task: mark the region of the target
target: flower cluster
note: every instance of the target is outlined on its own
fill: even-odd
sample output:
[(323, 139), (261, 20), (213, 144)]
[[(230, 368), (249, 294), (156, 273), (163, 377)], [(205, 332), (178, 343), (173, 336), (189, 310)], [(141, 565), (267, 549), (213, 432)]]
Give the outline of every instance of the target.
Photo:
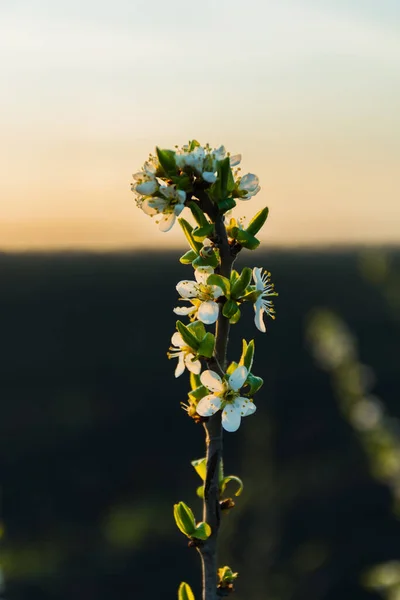
[[(156, 156), (150, 154), (148, 159), (144, 164), (141, 170), (134, 174), (131, 189), (134, 194), (137, 205), (150, 217), (161, 216), (158, 221), (160, 230), (166, 232), (170, 230), (187, 203), (192, 198), (196, 198), (199, 191), (207, 193), (214, 199), (225, 201), (229, 196), (234, 206), (234, 198), (248, 200), (260, 191), (258, 176), (252, 174), (240, 175), (240, 168), (233, 169), (241, 163), (241, 155), (231, 156), (222, 145), (215, 150), (208, 145), (202, 146), (195, 140), (188, 144), (174, 150), (166, 150), (156, 149)], [(226, 178), (226, 172), (220, 166), (225, 163), (229, 169), (230, 177), (229, 190), (223, 182)]]

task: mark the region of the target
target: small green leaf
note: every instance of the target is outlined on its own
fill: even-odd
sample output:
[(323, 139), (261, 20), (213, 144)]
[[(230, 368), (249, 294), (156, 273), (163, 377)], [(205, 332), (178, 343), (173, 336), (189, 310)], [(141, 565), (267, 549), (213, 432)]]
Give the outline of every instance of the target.
[(203, 227), (209, 225), (210, 225), (204, 213), (197, 202), (196, 202), (192, 200), (188, 203), (188, 205), (199, 227)]
[(191, 538), (196, 529), (196, 524), (193, 512), (184, 502), (180, 502), (174, 505), (174, 516), (176, 524), (179, 530), (185, 535)]
[(262, 378), (256, 376), (250, 373), (249, 372), (246, 382), (250, 387), (249, 391), (246, 391), (245, 394), (247, 396), (253, 396), (262, 386), (264, 382)]
[(219, 201), (218, 206), (220, 214), (223, 214), (228, 211), (232, 209), (236, 206), (236, 202), (233, 198), (229, 197)]
[(233, 238), (237, 240), (244, 248), (252, 250), (256, 249), (260, 245), (260, 241), (252, 235), (246, 231), (236, 227), (231, 228), (231, 234)]
[(238, 308), (236, 313), (230, 318), (230, 324), (236, 324), (239, 320), (241, 316), (241, 312), (239, 308)]
[(206, 238), (213, 235), (214, 229), (214, 225), (211, 223), (207, 223), (207, 224), (201, 227), (197, 227), (193, 230), (192, 234), (194, 239), (197, 241), (201, 242)]
[(193, 466), (197, 473), (204, 482), (206, 478), (206, 464), (207, 460), (205, 456), (203, 458), (192, 461), (191, 464)]
[(238, 484), (238, 488), (236, 492), (235, 491), (235, 496), (239, 496), (242, 493), (243, 489), (243, 484), (242, 480), (238, 477), (233, 475), (231, 475), (224, 478), (222, 484), (220, 488), (220, 494), (222, 495), (224, 492), (228, 483), (232, 481), (236, 482)]
[(232, 318), (239, 309), (238, 308), (236, 301), (230, 299), (226, 301), (223, 307), (222, 311), (223, 315), (229, 319)]
[(197, 338), (189, 329), (189, 328), (180, 321), (176, 321), (176, 326), (178, 331), (181, 335), (185, 343), (191, 348), (197, 351), (200, 345), (200, 343)]
[(193, 322), (187, 325), (187, 327), (190, 331), (190, 332), (194, 334), (198, 340), (199, 341), (200, 341), (204, 338), (206, 334), (206, 330), (203, 323), (200, 321), (193, 321)]
[(208, 277), (207, 282), (208, 285), (215, 285), (221, 288), (225, 296), (225, 297), (229, 298), (230, 294), (230, 281), (225, 277), (217, 274), (213, 274)]
[(183, 231), (188, 242), (192, 249), (196, 254), (197, 257), (199, 253), (202, 247), (202, 244), (198, 242), (195, 241), (192, 234), (193, 228), (184, 218), (179, 218), (178, 221)]
[(197, 388), (201, 386), (201, 384), (200, 375), (198, 375), (192, 372), (190, 372), (190, 382), (191, 390), (195, 390)]
[(196, 149), (195, 148), (200, 146), (200, 143), (196, 140), (191, 140), (189, 144), (189, 152), (191, 152)]
[(182, 264), (190, 264), (197, 258), (198, 254), (193, 250), (189, 250), (183, 255), (179, 259)]
[(198, 350), (198, 354), (207, 358), (211, 358), (213, 355), (215, 344), (215, 339), (214, 335), (209, 332), (208, 332), (201, 341)]
[(190, 587), (187, 583), (183, 582), (182, 582), (179, 587), (178, 592), (178, 600), (195, 600), (195, 597)]
[(191, 537), (202, 540), (206, 540), (211, 534), (211, 527), (205, 522), (201, 522), (197, 524), (197, 525), (194, 532), (192, 533)]
[(239, 366), (237, 362), (233, 361), (229, 364), (229, 365), (226, 372), (228, 374), (226, 375), (231, 375), (237, 368)]
[(204, 497), (204, 485), (200, 485), (196, 490), (196, 493), (198, 497), (203, 499)]
[(173, 175), (177, 172), (175, 156), (175, 152), (171, 150), (165, 149), (161, 149), (158, 147), (156, 147), (157, 156), (160, 164), (167, 175)]
[(231, 289), (231, 296), (236, 299), (240, 298), (244, 293), (250, 282), (252, 277), (252, 271), (249, 267), (245, 267), (242, 271), (240, 276), (233, 285)]
[(200, 399), (209, 394), (208, 390), (205, 386), (201, 385), (196, 388), (192, 389), (189, 393), (188, 396), (197, 403)]
[(209, 257), (208, 255), (207, 257), (199, 256), (192, 262), (192, 266), (195, 268), (206, 266), (210, 266), (214, 268), (219, 265), (219, 261), (218, 257), (215, 252), (212, 252)]
[(218, 177), (221, 182), (221, 192), (224, 198), (228, 195), (228, 189), (229, 173), (232, 174), (230, 165), (230, 161), (229, 157), (227, 157), (220, 161), (217, 169), (218, 173)]
[(254, 236), (259, 232), (266, 221), (268, 216), (269, 210), (267, 206), (265, 208), (258, 212), (253, 218), (246, 229), (248, 233)]
[(247, 369), (249, 373), (252, 367), (255, 349), (255, 345), (254, 340), (250, 340), (249, 345), (243, 338), (242, 345), (242, 355), (240, 360), (239, 365), (244, 365)]

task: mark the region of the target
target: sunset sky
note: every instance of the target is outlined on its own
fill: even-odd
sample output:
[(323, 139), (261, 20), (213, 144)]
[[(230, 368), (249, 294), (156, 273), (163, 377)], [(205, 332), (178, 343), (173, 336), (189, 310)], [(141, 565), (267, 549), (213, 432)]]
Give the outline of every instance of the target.
[(2, 0), (0, 10), (0, 50), (2, 61), (0, 84), (0, 250), (35, 248), (120, 248), (141, 245), (183, 245), (178, 226), (165, 235), (159, 232), (155, 223), (136, 208), (130, 188), (131, 175), (140, 167), (155, 144), (169, 148), (193, 138), (243, 154), (243, 172), (252, 171), (260, 176), (262, 190), (252, 202), (241, 203), (236, 212), (249, 216), (267, 204), (270, 208), (270, 221), (261, 239), (273, 245), (400, 242), (400, 4), (398, 0), (178, 0)]

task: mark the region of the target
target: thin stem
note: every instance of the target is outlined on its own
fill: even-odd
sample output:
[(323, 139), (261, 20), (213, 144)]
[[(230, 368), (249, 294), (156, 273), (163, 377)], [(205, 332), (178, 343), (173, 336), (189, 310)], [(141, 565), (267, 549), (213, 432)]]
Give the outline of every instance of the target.
[[(206, 435), (207, 458), (206, 467), (206, 477), (204, 487), (203, 520), (209, 524), (212, 530), (212, 535), (198, 549), (201, 556), (203, 576), (203, 587), (202, 600), (217, 600), (217, 543), (221, 517), (219, 483), (219, 473), (222, 456), (223, 445), (221, 419), (221, 412), (219, 411), (204, 424)], [(224, 375), (227, 367), (227, 350), (230, 326), (229, 319), (223, 316), (221, 309), (216, 326), (216, 332), (215, 357), (209, 361), (220, 375)], [(215, 232), (220, 252), (221, 262), (219, 273), (229, 279), (236, 254), (232, 253), (222, 216), (218, 215), (215, 218)]]

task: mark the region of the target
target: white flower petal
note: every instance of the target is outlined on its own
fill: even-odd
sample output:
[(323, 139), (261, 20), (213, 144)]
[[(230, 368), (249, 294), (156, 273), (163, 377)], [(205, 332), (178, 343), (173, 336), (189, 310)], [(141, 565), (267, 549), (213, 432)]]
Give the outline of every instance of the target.
[(211, 394), (202, 398), (199, 402), (196, 408), (197, 413), (201, 416), (206, 417), (211, 416), (216, 413), (219, 409), (221, 404), (221, 399), (217, 396)]
[(262, 277), (262, 268), (254, 267), (252, 272), (253, 276), (254, 283), (256, 284), (256, 289), (260, 291), (264, 291), (264, 283)]
[(230, 376), (228, 382), (229, 386), (232, 390), (237, 391), (243, 386), (246, 380), (248, 375), (248, 369), (244, 366), (238, 366), (235, 370)]
[(219, 313), (219, 306), (216, 302), (212, 301), (206, 301), (201, 304), (198, 310), (198, 319), (207, 325), (211, 325), (217, 321)]
[(195, 358), (194, 354), (188, 352), (185, 356), (185, 364), (188, 370), (193, 373), (197, 375), (200, 374), (201, 370), (201, 362), (198, 360), (194, 360)]
[(153, 206), (150, 199), (144, 199), (141, 205), (141, 209), (142, 209), (144, 213), (150, 216), (154, 216), (154, 215), (158, 214), (158, 210)]
[(156, 192), (158, 188), (158, 184), (156, 180), (154, 179), (150, 179), (148, 180), (143, 182), (136, 185), (136, 190), (139, 194), (146, 195), (150, 195)]
[(156, 166), (152, 163), (148, 161), (147, 160), (144, 164), (143, 168), (145, 172), (149, 175), (155, 175), (156, 171)]
[(222, 289), (218, 286), (216, 285), (212, 285), (210, 286), (214, 298), (218, 298), (224, 295), (224, 293)]
[(179, 332), (175, 332), (172, 337), (171, 340), (172, 345), (177, 347), (180, 348), (186, 345), (183, 339), (181, 334)]
[(244, 190), (249, 192), (250, 193), (255, 193), (255, 191), (259, 186), (259, 180), (257, 176), (253, 174), (248, 173), (242, 177), (238, 186), (240, 190)]
[(197, 308), (196, 306), (191, 306), (189, 307), (175, 307), (173, 310), (174, 313), (180, 316), (186, 316), (196, 312)]
[(209, 276), (210, 275), (214, 273), (214, 269), (210, 266), (203, 266), (205, 267), (200, 267), (194, 271), (195, 278), (197, 282), (205, 285)]
[(184, 280), (177, 283), (176, 288), (178, 292), (182, 298), (193, 298), (198, 296), (198, 286), (195, 281)]
[(174, 198), (175, 196), (175, 186), (161, 186), (159, 190), (160, 192), (165, 198), (170, 199)]
[(179, 216), (181, 212), (182, 212), (185, 207), (185, 205), (183, 204), (176, 204), (173, 210), (176, 216)]
[(254, 319), (256, 327), (262, 332), (264, 333), (266, 332), (266, 328), (263, 319), (263, 314), (264, 310), (262, 302), (262, 298), (260, 297), (256, 302), (254, 305), (255, 317)]
[(227, 404), (222, 413), (222, 426), (226, 431), (231, 432), (237, 431), (240, 425), (241, 421), (241, 416), (240, 412), (234, 404)]
[(204, 171), (202, 174), (202, 176), (203, 180), (209, 183), (213, 183), (216, 181), (217, 177), (216, 173), (212, 172)]
[(217, 392), (223, 392), (225, 388), (224, 384), (221, 379), (221, 378), (218, 374), (211, 370), (205, 370), (201, 375), (200, 379), (203, 386), (212, 391)]
[(245, 400), (244, 413), (242, 416), (244, 416), (244, 417), (252, 415), (256, 410), (256, 405), (250, 400), (242, 398), (237, 398), (238, 401), (243, 400)]
[(236, 154), (238, 155), (230, 156), (230, 166), (233, 167), (238, 166), (236, 165), (240, 164), (242, 157), (240, 154)]
[(182, 375), (185, 369), (184, 354), (183, 352), (182, 352), (178, 354), (179, 358), (178, 364), (175, 371), (175, 377), (177, 378), (181, 375)]
[(180, 204), (182, 204), (185, 202), (186, 198), (186, 192), (183, 190), (177, 190), (176, 193), (176, 197), (177, 197)]
[(172, 212), (162, 217), (160, 221), (159, 226), (160, 231), (164, 232), (168, 232), (171, 229), (175, 222), (176, 218), (176, 216), (174, 212)]

